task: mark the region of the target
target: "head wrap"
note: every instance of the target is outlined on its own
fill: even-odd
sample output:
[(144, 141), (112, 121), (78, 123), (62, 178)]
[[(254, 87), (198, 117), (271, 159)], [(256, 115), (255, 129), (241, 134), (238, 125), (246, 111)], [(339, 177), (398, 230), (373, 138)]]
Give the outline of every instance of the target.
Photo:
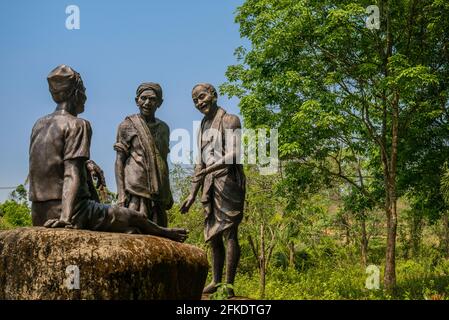
[(139, 97), (144, 91), (149, 90), (153, 90), (160, 101), (161, 99), (162, 101), (162, 89), (160, 85), (156, 83), (150, 82), (146, 83), (142, 83), (141, 86), (140, 84), (136, 91), (136, 97)]
[(57, 102), (61, 102), (66, 100), (77, 90), (85, 90), (80, 74), (70, 67), (66, 65), (60, 65), (50, 72), (47, 78), (48, 83), (50, 92), (53, 98)]

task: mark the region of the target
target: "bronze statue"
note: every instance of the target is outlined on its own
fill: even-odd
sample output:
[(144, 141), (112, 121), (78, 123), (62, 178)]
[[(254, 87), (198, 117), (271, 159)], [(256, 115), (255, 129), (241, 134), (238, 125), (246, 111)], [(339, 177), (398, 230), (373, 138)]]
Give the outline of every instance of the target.
[(137, 88), (135, 101), (140, 110), (140, 114), (135, 114), (127, 117), (118, 127), (117, 138), (114, 148), (117, 152), (115, 168), (119, 205), (144, 213), (151, 220), (161, 226), (167, 227), (167, 211), (173, 206), (173, 199), (170, 187), (167, 157), (169, 150), (169, 127), (165, 122), (155, 117), (155, 112), (161, 105), (163, 101), (162, 94), (162, 89), (158, 83), (143, 83)]
[[(242, 219), (245, 195), (245, 177), (242, 165), (237, 163), (238, 152), (240, 145), (240, 136), (233, 134), (229, 135), (226, 133), (241, 129), (239, 117), (228, 113), (222, 108), (217, 105), (217, 90), (211, 85), (204, 82), (193, 87), (192, 96), (195, 106), (204, 116), (201, 125), (201, 131), (199, 137), (201, 159), (195, 168), (190, 194), (180, 208), (181, 213), (186, 213), (194, 202), (198, 191), (202, 187), (201, 201), (205, 210), (205, 241), (210, 243), (212, 251), (212, 266), (213, 280), (202, 292), (211, 294), (217, 290), (217, 284), (221, 283), (224, 263), (226, 259), (226, 283), (233, 285), (240, 256), (240, 247), (238, 241), (238, 226)], [(234, 296), (234, 289), (228, 288), (228, 296)], [(226, 253), (223, 242), (223, 236), (226, 241)], [(206, 133), (208, 132), (216, 132), (212, 135)]]
[(48, 79), (49, 89), (53, 99), (57, 104), (56, 111), (38, 120), (34, 125), (31, 136), (29, 164), (30, 168), (30, 199), (32, 203), (32, 212), (33, 226), (62, 227), (100, 231), (135, 233), (149, 234), (169, 238), (176, 241), (184, 241), (188, 235), (185, 229), (160, 227), (149, 220), (145, 214), (131, 209), (102, 204), (98, 202), (98, 196), (93, 194), (95, 190), (92, 186), (91, 175), (95, 175), (91, 170), (100, 170), (97, 166), (88, 161), (90, 157), (91, 127), (89, 122), (76, 116), (84, 111), (84, 106), (86, 99), (85, 89), (80, 75), (67, 65), (60, 65), (50, 72)]

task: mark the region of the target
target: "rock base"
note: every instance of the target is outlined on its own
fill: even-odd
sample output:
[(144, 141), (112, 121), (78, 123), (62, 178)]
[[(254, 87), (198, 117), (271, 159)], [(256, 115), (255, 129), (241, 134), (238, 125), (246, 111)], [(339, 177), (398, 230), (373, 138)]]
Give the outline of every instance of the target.
[(78, 230), (31, 227), (0, 232), (0, 299), (111, 299), (190, 299), (201, 299), (208, 268), (208, 264), (205, 252), (197, 247), (147, 235), (134, 235)]

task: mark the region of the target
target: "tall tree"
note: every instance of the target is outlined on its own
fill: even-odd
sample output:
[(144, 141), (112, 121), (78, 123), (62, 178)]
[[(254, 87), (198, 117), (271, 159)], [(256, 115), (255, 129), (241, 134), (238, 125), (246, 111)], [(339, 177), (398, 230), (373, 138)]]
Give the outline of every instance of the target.
[(367, 183), (383, 193), (381, 197), (386, 219), (387, 237), (384, 283), (387, 290), (394, 289), (396, 282), (395, 261), (397, 225), (397, 200), (403, 190), (397, 186), (403, 162), (402, 151), (413, 147), (413, 142), (406, 138), (409, 130), (423, 125), (437, 127), (446, 125), (448, 104), (449, 54), (449, 3), (444, 0), (377, 0), (380, 11), (380, 29), (366, 28), (366, 9), (374, 1), (324, 0), (247, 0), (237, 11), (236, 21), (240, 24), (241, 36), (251, 42), (250, 48), (238, 48), (236, 54), (240, 64), (229, 67), (227, 73), (229, 83), (220, 86), (223, 92), (240, 98), (240, 107), (247, 127), (256, 128), (265, 124), (279, 128), (279, 145), (281, 158), (300, 163), (304, 167), (314, 167), (322, 175), (333, 176), (351, 184), (366, 196), (375, 199), (354, 177), (344, 171), (345, 164), (366, 158), (370, 163)]
[(285, 228), (282, 228), (283, 216), (283, 205), (281, 197), (277, 196), (275, 191), (275, 187), (278, 176), (262, 176), (253, 168), (247, 168), (246, 172), (247, 184), (247, 194), (245, 204), (245, 222), (242, 226), (242, 234), (246, 234), (248, 242), (257, 264), (257, 268), (259, 272), (259, 295), (262, 300), (265, 296), (266, 279), (269, 263), (272, 257), (273, 250), (280, 236), (280, 232), (286, 232)]

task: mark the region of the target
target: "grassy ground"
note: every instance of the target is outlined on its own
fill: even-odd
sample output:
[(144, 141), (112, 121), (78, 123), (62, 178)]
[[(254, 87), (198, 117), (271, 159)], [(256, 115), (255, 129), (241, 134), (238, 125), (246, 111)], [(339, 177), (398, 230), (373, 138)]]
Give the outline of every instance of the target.
[[(272, 267), (267, 274), (266, 282), (265, 299), (282, 299), (286, 300), (307, 299), (363, 299), (420, 299), (445, 300), (449, 299), (449, 259), (443, 258), (436, 249), (428, 248), (422, 250), (420, 256), (413, 259), (397, 259), (397, 291), (393, 294), (387, 294), (382, 288), (382, 281), (383, 271), (380, 263), (380, 290), (368, 290), (365, 286), (368, 275), (365, 268), (357, 260), (357, 256), (351, 253), (343, 255), (344, 251), (336, 255), (325, 258), (321, 256), (318, 260), (314, 256), (305, 268), (300, 269)], [(235, 290), (238, 295), (256, 299), (260, 298), (259, 291), (259, 276), (257, 271), (250, 273), (240, 273), (236, 279)]]

